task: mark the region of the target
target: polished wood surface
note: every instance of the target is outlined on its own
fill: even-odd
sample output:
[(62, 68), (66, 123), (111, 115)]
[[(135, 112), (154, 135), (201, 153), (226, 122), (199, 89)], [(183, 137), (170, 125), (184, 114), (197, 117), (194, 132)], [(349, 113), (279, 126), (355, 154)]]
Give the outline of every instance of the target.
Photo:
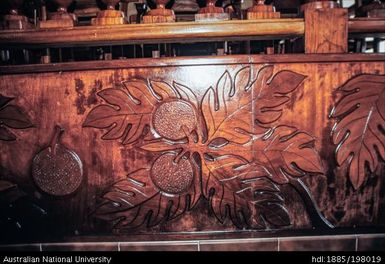
[(257, 63), (297, 63), (306, 62), (329, 63), (338, 61), (341, 62), (379, 62), (383, 61), (383, 55), (379, 54), (332, 54), (328, 56), (320, 56), (317, 54), (278, 54), (274, 55), (256, 55), (252, 56), (246, 55), (220, 56), (181, 57), (157, 58), (145, 58), (122, 60), (92, 61), (57, 63), (42, 64), (16, 65), (0, 66), (0, 74), (46, 73), (51, 72), (76, 71), (81, 71), (91, 69), (98, 70), (132, 68), (141, 68), (145, 65), (149, 64), (155, 67), (168, 67), (169, 65), (180, 66), (195, 66), (211, 64), (225, 64), (230, 65), (238, 63), (246, 63), (250, 62)]
[(276, 12), (274, 6), (272, 5), (265, 5), (265, 1), (261, 0), (258, 0), (256, 4), (255, 4), (247, 10), (247, 19), (263, 19), (280, 18), (280, 12)]
[(308, 7), (304, 9), (305, 19), (305, 53), (346, 53), (348, 50), (348, 14), (347, 9), (339, 8), (320, 8)]
[[(262, 19), (264, 20), (240, 21), (233, 20), (229, 21), (207, 22), (185, 22), (158, 24), (139, 24), (108, 26), (102, 26), (96, 27), (92, 26), (76, 27), (72, 29), (48, 30), (37, 30), (15, 31), (6, 30), (0, 31), (0, 45), (22, 45), (26, 46), (35, 45), (60, 46), (87, 45), (87, 44), (138, 43), (154, 42), (158, 43), (165, 42), (187, 42), (215, 40), (223, 40), (249, 38), (256, 38), (265, 39), (269, 37), (292, 37), (304, 35), (305, 31), (304, 19)], [(384, 33), (385, 20), (381, 19), (351, 19), (348, 23), (348, 27), (349, 33)]]
[[(368, 227), (383, 229), (384, 173), (383, 108), (380, 101), (384, 94), (385, 73), (384, 58), (380, 55), (301, 55), (234, 56), (198, 58), (149, 59), (56, 65), (41, 65), (55, 67), (55, 72), (32, 73), (33, 69), (17, 74), (14, 67), (0, 68), (1, 99), (0, 116), (2, 127), (15, 136), (0, 141), (1, 179), (15, 183), (49, 212), (50, 217), (40, 237), (53, 230), (51, 235), (96, 234), (162, 234), (166, 232), (190, 232), (189, 237), (214, 231), (230, 232), (242, 229), (261, 231), (284, 230), (329, 230), (333, 226), (339, 228)], [(69, 195), (52, 199), (52, 194), (42, 191), (53, 183), (47, 181), (39, 182), (40, 188), (31, 178), (32, 159), (51, 144), (56, 124), (66, 130), (59, 143), (67, 150), (76, 153), (83, 165), (84, 180), (78, 190)], [(17, 109), (18, 117), (11, 119), (11, 110)], [(57, 175), (69, 175), (66, 168)], [(362, 129), (365, 119), (370, 129)]]
[(91, 25), (98, 26), (119, 25), (126, 24), (124, 12), (116, 10), (115, 11), (115, 7), (119, 1), (120, 0), (103, 0), (103, 3), (107, 4), (107, 9), (98, 12), (97, 17), (92, 19), (91, 21)]
[(349, 33), (382, 33), (384, 34), (385, 23), (385, 19), (376, 19), (358, 18), (354, 18), (356, 19), (351, 19), (348, 21), (348, 25)]
[(165, 7), (169, 0), (155, 0), (156, 4), (156, 8), (149, 11), (143, 16), (143, 23), (158, 23), (175, 22), (175, 16), (174, 11)]
[[(64, 21), (73, 21), (66, 8), (77, 11), (71, 0), (52, 0), (60, 5), (58, 11), (48, 6), (52, 24), (61, 28), (28, 30), (16, 24), (15, 30), (0, 30), (1, 65), (0, 77), (0, 243), (31, 243), (29, 249), (39, 245), (40, 250), (100, 248), (99, 242), (109, 241), (102, 249), (144, 249), (153, 246), (161, 250), (180, 250), (251, 249), (289, 250), (297, 248), (353, 250), (375, 242), (356, 236), (325, 237), (331, 235), (383, 232), (385, 225), (385, 128), (385, 59), (383, 54), (347, 53), (353, 51), (381, 51), (380, 39), (384, 34), (384, 19), (372, 18), (348, 19), (347, 9), (339, 8), (337, 1), (306, 0), (300, 11), (298, 0), (291, 3), (299, 13), (290, 15), (281, 10), (283, 16), (305, 18), (279, 19), (272, 6), (260, 1), (250, 9), (246, 21), (238, 2), (221, 3), (211, 0), (195, 17), (195, 22), (158, 23), (193, 18), (194, 13), (174, 15), (167, 0), (156, 0), (157, 5), (143, 17), (147, 4), (135, 5), (139, 11), (136, 25), (123, 25), (128, 0), (116, 11), (118, 0), (101, 0), (108, 6), (93, 19), (83, 16), (79, 25), (69, 29)], [(6, 17), (18, 20), (22, 12), (30, 19), (37, 14), (45, 21), (44, 7), (33, 15), (33, 3), (18, 14), (21, 1), (17, 0)], [(294, 235), (325, 235), (316, 240), (281, 238)], [(65, 63), (29, 64), (52, 61), (69, 61)], [(228, 54), (224, 56), (196, 56), (199, 54)], [(183, 55), (195, 57), (154, 57)], [(212, 21), (231, 17), (232, 21)], [(268, 55), (229, 55), (259, 53)], [(306, 54), (284, 54), (304, 51)], [(127, 45), (149, 43), (158, 45)], [(255, 238), (263, 238), (257, 245)]]
[(229, 39), (239, 37), (246, 37), (259, 36), (259, 37), (288, 35), (296, 36), (304, 34), (304, 24), (302, 19), (264, 19), (259, 21), (229, 21), (207, 22), (188, 22), (149, 24), (145, 24), (117, 25), (113, 27), (95, 27), (87, 26), (74, 28), (72, 29), (13, 32), (9, 31), (0, 31), (0, 44), (6, 44), (51, 45), (59, 45), (63, 46), (67, 45), (109, 43), (155, 42), (177, 42), (217, 39)]

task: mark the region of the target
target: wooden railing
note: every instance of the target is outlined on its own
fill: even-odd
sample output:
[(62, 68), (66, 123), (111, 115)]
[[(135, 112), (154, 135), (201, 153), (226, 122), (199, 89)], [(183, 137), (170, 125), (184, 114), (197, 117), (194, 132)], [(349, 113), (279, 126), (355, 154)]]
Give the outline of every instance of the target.
[[(186, 22), (155, 24), (133, 24), (109, 26), (88, 26), (63, 29), (11, 31), (9, 30), (0, 31), (0, 45), (5, 46), (14, 45), (18, 45), (30, 47), (36, 45), (55, 46), (98, 45), (145, 43), (195, 42), (200, 41), (217, 41), (251, 39), (261, 39), (294, 37), (304, 35), (305, 28), (303, 19), (264, 19), (260, 20), (238, 20), (214, 22)], [(351, 19), (348, 24), (349, 33), (374, 34), (385, 34), (385, 19)]]

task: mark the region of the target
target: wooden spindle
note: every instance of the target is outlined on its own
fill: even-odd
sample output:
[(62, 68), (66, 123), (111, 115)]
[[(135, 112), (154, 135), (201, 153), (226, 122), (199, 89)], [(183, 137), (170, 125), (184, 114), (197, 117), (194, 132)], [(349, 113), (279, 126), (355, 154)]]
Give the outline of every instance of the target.
[(101, 25), (121, 25), (126, 23), (124, 12), (123, 12), (119, 10), (115, 10), (115, 6), (119, 3), (119, 0), (102, 0), (103, 3), (107, 5), (107, 9), (103, 10), (98, 13), (97, 18), (93, 18), (91, 22), (92, 25), (100, 26)]
[(202, 8), (197, 12), (199, 13), (195, 15), (195, 20), (198, 21), (206, 21), (225, 20), (229, 20), (230, 18), (229, 14), (225, 12), (223, 8), (215, 6), (216, 2), (216, 0), (207, 0), (207, 2), (206, 7)]
[(168, 0), (155, 0), (157, 6), (156, 9), (150, 10), (147, 14), (143, 16), (143, 23), (154, 23), (171, 22), (175, 22), (175, 16), (174, 11), (170, 9), (166, 9), (166, 4), (170, 1)]
[(272, 5), (266, 5), (264, 0), (257, 0), (255, 5), (248, 9), (247, 12), (247, 19), (251, 20), (254, 19), (267, 19), (280, 18), (280, 12), (276, 12), (274, 6)]

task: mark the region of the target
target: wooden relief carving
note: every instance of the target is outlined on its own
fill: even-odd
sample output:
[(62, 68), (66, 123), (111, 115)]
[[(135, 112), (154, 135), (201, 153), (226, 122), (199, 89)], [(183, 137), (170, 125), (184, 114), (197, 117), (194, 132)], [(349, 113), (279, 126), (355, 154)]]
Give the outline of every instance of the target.
[[(98, 106), (91, 110), (84, 123), (84, 127), (92, 127), (107, 130), (101, 139), (114, 139), (121, 140), (122, 144), (149, 152), (156, 156), (155, 162), (130, 173), (127, 178), (116, 182), (103, 196), (104, 201), (96, 210), (97, 217), (113, 222), (116, 228), (138, 227), (143, 224), (153, 226), (174, 218), (193, 208), (201, 196), (209, 201), (210, 209), (219, 221), (223, 222), (229, 217), (238, 228), (248, 228), (263, 229), (289, 226), (291, 222), (280, 189), (281, 184), (290, 184), (304, 196), (305, 201), (313, 202), (306, 189), (298, 180), (300, 177), (312, 174), (322, 174), (323, 170), (319, 156), (314, 147), (314, 137), (296, 128), (279, 123), (285, 105), (290, 101), (292, 93), (303, 83), (305, 76), (285, 70), (273, 74), (273, 66), (264, 66), (253, 76), (251, 67), (243, 67), (233, 76), (226, 70), (214, 87), (209, 88), (200, 101), (191, 88), (173, 81), (172, 86), (164, 82), (148, 80), (129, 80), (122, 83), (123, 88), (112, 88), (103, 90), (98, 94), (106, 103)], [(315, 204), (309, 206), (316, 212)]]
[(41, 190), (48, 194), (56, 196), (63, 196), (68, 195), (76, 191), (80, 186), (82, 182), (83, 172), (82, 162), (75, 152), (66, 148), (59, 143), (60, 137), (64, 130), (58, 126), (56, 126), (54, 135), (49, 146), (41, 151), (34, 157), (32, 165), (32, 175), (35, 183)]
[(12, 133), (11, 129), (23, 129), (33, 127), (33, 125), (26, 114), (22, 113), (24, 112), (17, 106), (8, 104), (13, 100), (13, 98), (2, 96), (4, 95), (0, 94), (0, 140), (10, 141), (16, 140), (16, 134)]
[(353, 77), (338, 89), (343, 95), (332, 111), (331, 117), (337, 119), (332, 132), (332, 137), (333, 143), (337, 145), (336, 152), (336, 159), (339, 166), (347, 162), (349, 170), (348, 175), (355, 190), (359, 188), (365, 183), (367, 167), (371, 173), (377, 169), (381, 157), (385, 161), (385, 75), (375, 75), (366, 74)]

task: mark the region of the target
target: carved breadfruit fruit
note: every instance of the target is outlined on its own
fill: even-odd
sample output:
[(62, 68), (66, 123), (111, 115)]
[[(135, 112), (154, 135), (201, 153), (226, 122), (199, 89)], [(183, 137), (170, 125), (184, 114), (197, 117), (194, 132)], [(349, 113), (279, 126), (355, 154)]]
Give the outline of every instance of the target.
[(82, 182), (83, 172), (82, 162), (75, 152), (66, 148), (60, 144), (60, 137), (64, 130), (58, 126), (56, 126), (54, 135), (49, 146), (41, 151), (34, 157), (32, 167), (32, 175), (35, 183), (41, 190), (48, 194), (56, 196), (65, 196), (74, 193), (80, 186)]
[[(220, 223), (225, 223), (229, 219), (238, 228), (264, 229), (269, 230), (291, 226), (292, 222), (281, 187), (286, 184), (297, 183), (296, 189), (300, 189), (316, 220), (320, 216), (307, 189), (297, 180), (303, 177), (323, 173), (323, 166), (315, 145), (315, 137), (293, 126), (286, 126), (281, 119), (285, 107), (293, 101), (293, 94), (302, 87), (307, 76), (287, 70), (276, 71), (270, 64), (254, 70), (249, 66), (239, 69), (232, 74), (226, 70), (215, 84), (209, 87), (200, 100), (192, 88), (174, 81), (170, 83), (162, 81), (134, 79), (123, 80), (121, 88), (108, 88), (97, 93), (103, 101), (89, 112), (83, 126), (104, 129), (102, 140), (119, 140), (127, 149), (131, 148), (137, 151), (151, 153), (154, 157), (153, 161), (144, 164), (136, 162), (130, 172), (107, 188), (93, 215), (110, 224), (116, 229), (132, 229), (144, 225), (151, 227), (176, 218), (193, 209), (201, 200), (205, 198), (211, 216), (215, 216)], [(325, 224), (323, 217), (318, 223)]]

